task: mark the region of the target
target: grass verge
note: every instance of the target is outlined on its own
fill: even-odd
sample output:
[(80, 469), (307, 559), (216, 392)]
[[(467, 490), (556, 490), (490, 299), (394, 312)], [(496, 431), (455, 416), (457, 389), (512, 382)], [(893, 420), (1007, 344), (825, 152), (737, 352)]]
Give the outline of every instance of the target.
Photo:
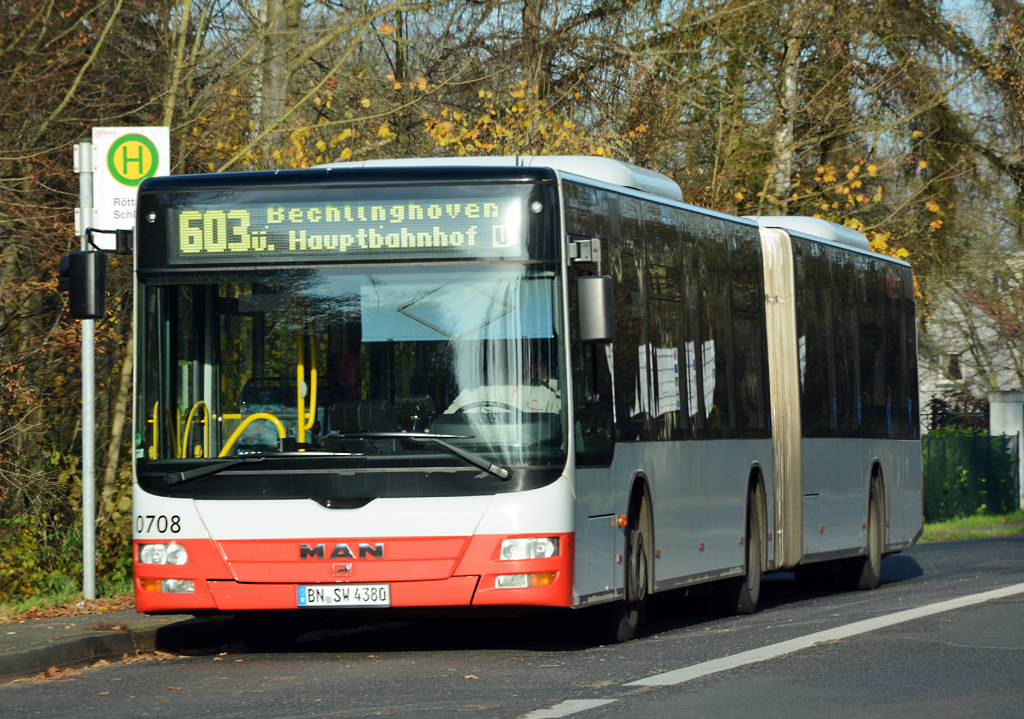
[(936, 523), (925, 523), (921, 543), (929, 542), (998, 536), (1003, 536), (1011, 534), (1024, 533), (1024, 509), (1005, 515), (974, 515)]
[(86, 600), (76, 582), (70, 582), (47, 593), (27, 598), (13, 598), (0, 602), (0, 624), (18, 622), (26, 620), (102, 613), (134, 608), (133, 585), (131, 579), (120, 582), (108, 584), (100, 582), (97, 587), (98, 598), (94, 600)]

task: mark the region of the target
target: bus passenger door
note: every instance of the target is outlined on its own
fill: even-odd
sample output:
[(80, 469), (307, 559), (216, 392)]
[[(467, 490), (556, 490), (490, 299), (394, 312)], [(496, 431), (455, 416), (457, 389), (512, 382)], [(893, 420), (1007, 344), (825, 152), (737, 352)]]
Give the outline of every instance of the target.
[(615, 533), (614, 520), (615, 489), (611, 468), (615, 445), (614, 366), (614, 354), (612, 343), (582, 343), (579, 338), (578, 282), (580, 277), (594, 272), (594, 265), (574, 265), (570, 270), (569, 294), (570, 310), (571, 375), (573, 384), (573, 414), (570, 426), (574, 427), (576, 510), (576, 592), (580, 597), (614, 590), (615, 556)]

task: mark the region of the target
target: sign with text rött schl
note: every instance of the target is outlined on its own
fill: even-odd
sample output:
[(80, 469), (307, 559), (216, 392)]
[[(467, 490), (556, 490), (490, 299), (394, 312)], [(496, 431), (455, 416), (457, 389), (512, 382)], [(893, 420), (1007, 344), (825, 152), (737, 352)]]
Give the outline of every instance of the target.
[[(93, 227), (106, 230), (135, 229), (137, 190), (142, 181), (150, 177), (170, 175), (169, 127), (119, 127), (115, 128), (93, 128), (92, 137), (93, 144), (94, 206)], [(95, 234), (93, 239), (101, 249), (114, 249), (115, 235)]]

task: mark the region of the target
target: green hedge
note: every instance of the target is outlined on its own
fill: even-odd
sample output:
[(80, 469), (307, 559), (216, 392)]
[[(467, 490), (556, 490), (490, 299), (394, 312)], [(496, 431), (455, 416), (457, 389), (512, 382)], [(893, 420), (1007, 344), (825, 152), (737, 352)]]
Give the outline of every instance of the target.
[(923, 438), (925, 520), (931, 523), (980, 513), (1003, 514), (1018, 510), (1018, 435), (991, 436), (986, 434), (929, 435)]

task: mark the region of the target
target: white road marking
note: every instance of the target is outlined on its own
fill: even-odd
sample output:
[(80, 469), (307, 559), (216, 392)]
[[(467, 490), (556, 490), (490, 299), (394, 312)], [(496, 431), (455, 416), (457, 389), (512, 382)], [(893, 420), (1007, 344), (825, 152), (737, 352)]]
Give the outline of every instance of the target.
[[(1024, 582), (999, 589), (958, 598), (857, 622), (711, 661), (686, 667), (628, 683), (624, 686), (660, 686), (673, 685), (741, 666), (769, 659), (810, 647), (819, 642), (842, 639), (888, 627), (901, 623), (993, 600), (1024, 593)], [(561, 714), (544, 714), (537, 716), (561, 716)]]
[(525, 719), (555, 719), (618, 701), (614, 699), (595, 699), (593, 700), (567, 700), (548, 709), (538, 710), (526, 715)]

